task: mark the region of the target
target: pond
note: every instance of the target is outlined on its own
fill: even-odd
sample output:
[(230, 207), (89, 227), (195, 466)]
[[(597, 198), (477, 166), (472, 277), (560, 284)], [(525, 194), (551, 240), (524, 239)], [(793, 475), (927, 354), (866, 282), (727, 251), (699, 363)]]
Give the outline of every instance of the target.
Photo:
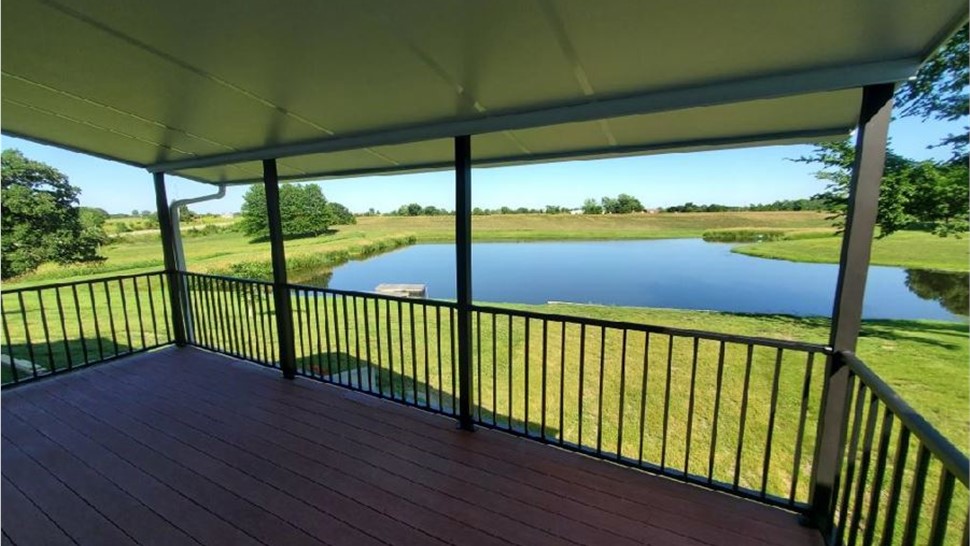
[[(829, 316), (832, 310), (837, 266), (764, 259), (732, 253), (730, 244), (704, 242), (696, 238), (638, 241), (554, 242), (522, 243), (477, 243), (473, 245), (473, 292), (475, 301), (541, 304), (549, 301), (806, 316)], [(872, 266), (869, 273), (864, 309), (864, 318), (960, 320), (967, 312), (968, 275)], [(336, 289), (371, 291), (380, 283), (415, 283), (427, 285), (429, 298), (455, 299), (455, 262), (453, 244), (420, 244), (357, 262), (344, 264), (317, 282)]]

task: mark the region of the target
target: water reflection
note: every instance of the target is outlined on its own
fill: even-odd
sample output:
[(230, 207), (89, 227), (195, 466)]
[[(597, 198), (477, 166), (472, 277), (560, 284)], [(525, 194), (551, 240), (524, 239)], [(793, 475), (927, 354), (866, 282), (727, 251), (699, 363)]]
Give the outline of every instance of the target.
[(922, 299), (936, 301), (951, 313), (962, 315), (970, 315), (970, 274), (914, 269), (907, 269), (905, 283), (908, 289)]

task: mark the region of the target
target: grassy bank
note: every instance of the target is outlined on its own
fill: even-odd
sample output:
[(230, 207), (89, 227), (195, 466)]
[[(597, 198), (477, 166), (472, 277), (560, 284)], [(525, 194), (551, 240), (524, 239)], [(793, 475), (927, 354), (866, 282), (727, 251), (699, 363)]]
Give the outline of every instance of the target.
[[(944, 238), (925, 232), (897, 232), (883, 239), (878, 239), (873, 242), (871, 263), (878, 265), (896, 266), (911, 268), (964, 272), (970, 270), (970, 243), (965, 235), (958, 237), (952, 236)], [(734, 248), (735, 252), (758, 257), (793, 261), (823, 263), (838, 263), (841, 245), (841, 236), (807, 238), (792, 240), (769, 241), (740, 245)]]

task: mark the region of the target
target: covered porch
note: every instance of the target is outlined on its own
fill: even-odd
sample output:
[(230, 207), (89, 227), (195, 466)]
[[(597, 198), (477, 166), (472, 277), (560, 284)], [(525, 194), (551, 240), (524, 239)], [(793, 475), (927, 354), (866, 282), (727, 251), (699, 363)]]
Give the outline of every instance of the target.
[[(650, 2), (494, 2), (254, 3), (228, 15), (222, 3), (150, 3), (134, 8), (101, 2), (11, 0), (3, 4), (4, 133), (142, 167), (153, 177), (165, 270), (3, 291), (4, 387), (3, 406), (4, 541), (11, 543), (397, 543), (908, 544), (967, 543), (968, 459), (855, 356), (894, 92), (968, 16), (965, 2), (708, 3), (703, 8)], [(855, 130), (855, 154), (829, 341), (824, 345), (479, 305), (472, 294), (472, 167), (843, 139)], [(454, 169), (457, 301), (427, 300), (298, 285), (289, 281), (279, 198), (281, 182)], [(212, 185), (261, 184), (265, 190), (273, 282), (192, 273), (182, 258), (177, 203), (168, 200), (167, 175)]]

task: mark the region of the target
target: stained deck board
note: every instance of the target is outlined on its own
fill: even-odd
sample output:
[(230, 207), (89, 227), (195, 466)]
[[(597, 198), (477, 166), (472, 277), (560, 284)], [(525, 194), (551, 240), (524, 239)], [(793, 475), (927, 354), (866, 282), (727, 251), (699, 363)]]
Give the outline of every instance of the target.
[(3, 392), (3, 523), (5, 543), (36, 543), (39, 538), (81, 543), (180, 544), (644, 544), (725, 545), (822, 544), (816, 532), (799, 527), (793, 514), (486, 429), (470, 433), (456, 430), (452, 419), (307, 379), (283, 380), (277, 372), (196, 349), (171, 347)]

